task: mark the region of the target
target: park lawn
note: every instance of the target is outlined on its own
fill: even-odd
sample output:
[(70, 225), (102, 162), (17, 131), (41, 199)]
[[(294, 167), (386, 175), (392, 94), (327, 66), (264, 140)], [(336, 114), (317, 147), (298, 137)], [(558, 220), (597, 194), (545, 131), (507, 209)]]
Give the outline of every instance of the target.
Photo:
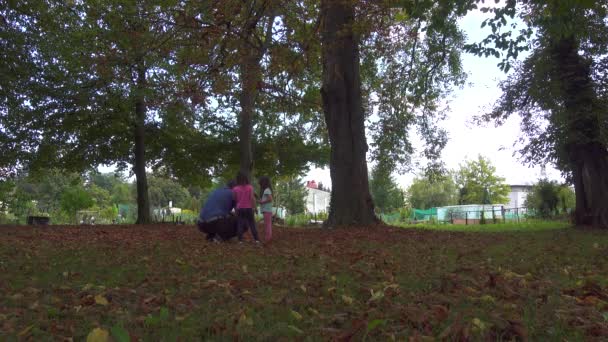
[(85, 340), (88, 335), (108, 333), (116, 340), (258, 340), (420, 340), (608, 340), (608, 232), (572, 228), (506, 232), (461, 232), (383, 227), (356, 229), (317, 229), (275, 228), (275, 241), (269, 246), (257, 247), (252, 243), (209, 244), (193, 226), (51, 227), (45, 228), (13, 227), (0, 228), (0, 340)]

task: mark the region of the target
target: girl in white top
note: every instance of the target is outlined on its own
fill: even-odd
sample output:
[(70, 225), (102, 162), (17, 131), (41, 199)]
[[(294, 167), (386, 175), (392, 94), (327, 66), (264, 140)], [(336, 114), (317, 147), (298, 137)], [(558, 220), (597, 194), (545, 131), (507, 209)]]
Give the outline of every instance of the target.
[(272, 193), (272, 189), (271, 185), (270, 178), (266, 176), (262, 176), (264, 177), (260, 177), (259, 182), (261, 194), (259, 203), (261, 208), (261, 211), (263, 215), (265, 228), (265, 242), (267, 243), (271, 241), (272, 237), (272, 200), (273, 202)]

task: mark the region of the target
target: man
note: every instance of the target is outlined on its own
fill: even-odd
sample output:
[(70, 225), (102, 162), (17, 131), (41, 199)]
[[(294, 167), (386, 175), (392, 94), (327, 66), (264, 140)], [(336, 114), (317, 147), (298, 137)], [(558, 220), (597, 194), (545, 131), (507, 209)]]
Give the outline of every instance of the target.
[(206, 240), (211, 241), (228, 240), (237, 235), (237, 218), (232, 214), (235, 204), (233, 197), (232, 189), (235, 185), (235, 182), (231, 180), (224, 186), (213, 191), (209, 196), (200, 213), (197, 224), (200, 231), (207, 234)]

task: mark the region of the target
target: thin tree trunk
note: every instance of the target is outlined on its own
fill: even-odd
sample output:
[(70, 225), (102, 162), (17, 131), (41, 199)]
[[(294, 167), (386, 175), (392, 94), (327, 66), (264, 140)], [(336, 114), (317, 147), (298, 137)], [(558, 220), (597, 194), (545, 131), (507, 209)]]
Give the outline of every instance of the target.
[(239, 119), (239, 134), (240, 156), (240, 170), (250, 179), (253, 168), (252, 136), (253, 134), (253, 118), (255, 107), (255, 101), (258, 91), (257, 86), (258, 82), (261, 78), (261, 73), (259, 64), (260, 60), (256, 55), (251, 52), (247, 52), (241, 65), (242, 88), (240, 96), (241, 113)]
[(608, 173), (608, 153), (607, 146), (602, 142), (600, 128), (604, 124), (600, 121), (607, 110), (597, 98), (591, 77), (590, 64), (579, 55), (577, 43), (574, 39), (562, 38), (555, 43), (552, 50), (552, 54), (556, 67), (553, 74), (559, 81), (565, 112), (565, 123), (568, 134), (565, 145), (573, 172), (576, 197), (576, 207), (574, 216), (576, 225), (592, 225), (597, 227), (608, 228)]
[(145, 126), (146, 108), (144, 95), (142, 93), (145, 87), (145, 68), (138, 66), (137, 90), (135, 108), (135, 113), (136, 117), (134, 131), (134, 153), (135, 155), (133, 168), (136, 177), (137, 197), (137, 206), (138, 210), (136, 224), (146, 224), (151, 222), (149, 198), (146, 172), (145, 143)]
[(252, 43), (257, 25), (263, 12), (257, 17), (253, 17), (250, 22), (246, 25), (245, 34), (246, 39), (242, 45), (243, 53), (240, 69), (241, 77), (241, 92), (240, 97), (241, 113), (239, 119), (239, 138), (240, 160), (240, 170), (251, 179), (254, 164), (252, 147), (253, 133), (253, 118), (255, 110), (256, 99), (259, 92), (259, 84), (263, 81), (262, 77), (261, 60), (265, 53), (272, 39), (272, 31), (275, 15), (271, 14), (267, 23), (264, 40), (261, 46)]
[(369, 188), (367, 163), (366, 158), (367, 147), (364, 123), (359, 63), (358, 38), (353, 31), (354, 15), (354, 3), (347, 1), (321, 0), (323, 81), (321, 92), (326, 124), (328, 129), (331, 149), (330, 158), (330, 174), (332, 182), (332, 190), (329, 215), (325, 226), (362, 226), (379, 222), (374, 212), (374, 206)]

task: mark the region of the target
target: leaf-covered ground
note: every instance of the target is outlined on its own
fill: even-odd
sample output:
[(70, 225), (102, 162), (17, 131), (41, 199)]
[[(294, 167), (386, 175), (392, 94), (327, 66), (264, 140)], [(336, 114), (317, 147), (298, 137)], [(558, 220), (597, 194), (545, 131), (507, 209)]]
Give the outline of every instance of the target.
[(535, 232), (481, 233), (430, 231), (384, 227), (336, 230), (275, 228), (275, 241), (269, 246), (257, 247), (252, 243), (210, 244), (193, 226), (97, 227), (0, 228), (0, 340), (82, 340), (107, 334), (117, 341), (130, 340), (375, 340), (608, 340), (608, 232), (557, 229)]

